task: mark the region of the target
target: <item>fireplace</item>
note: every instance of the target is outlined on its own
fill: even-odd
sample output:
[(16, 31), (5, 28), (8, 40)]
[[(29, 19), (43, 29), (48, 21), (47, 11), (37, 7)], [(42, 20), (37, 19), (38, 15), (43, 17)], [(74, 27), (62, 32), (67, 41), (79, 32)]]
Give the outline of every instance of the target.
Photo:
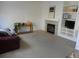
[(47, 32), (54, 34), (55, 34), (55, 25), (53, 24), (47, 24)]
[(58, 31), (58, 22), (57, 21), (47, 20), (45, 22), (45, 28), (46, 32), (53, 33), (51, 34), (57, 35)]

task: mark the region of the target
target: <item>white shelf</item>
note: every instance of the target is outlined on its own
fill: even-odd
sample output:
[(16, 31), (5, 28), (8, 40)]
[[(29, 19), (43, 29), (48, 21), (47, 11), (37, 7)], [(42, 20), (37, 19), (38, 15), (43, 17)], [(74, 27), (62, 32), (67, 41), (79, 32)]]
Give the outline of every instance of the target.
[(67, 39), (74, 41), (77, 41), (71, 36), (67, 36), (66, 34), (62, 33), (60, 33), (60, 36)]
[(66, 30), (67, 32), (67, 30), (72, 31), (74, 31), (74, 29), (70, 29), (68, 28), (62, 27), (62, 30)]
[(75, 19), (64, 19), (64, 20), (75, 21), (77, 20)]
[(63, 12), (64, 13), (75, 14), (78, 12), (65, 12), (67, 11)]
[(63, 27), (61, 29), (61, 34), (65, 36), (64, 37), (71, 39), (70, 38), (72, 39), (74, 36), (74, 29), (70, 29)]

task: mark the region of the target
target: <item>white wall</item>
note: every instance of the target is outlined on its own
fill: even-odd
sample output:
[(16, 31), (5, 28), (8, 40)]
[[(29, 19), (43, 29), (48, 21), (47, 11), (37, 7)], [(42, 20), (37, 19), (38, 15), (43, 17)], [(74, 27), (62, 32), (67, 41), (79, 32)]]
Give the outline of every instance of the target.
[(29, 20), (33, 22), (34, 26), (34, 30), (40, 29), (39, 28), (39, 21), (41, 13), (40, 2), (33, 2), (25, 1), (27, 2), (23, 1), (25, 2), (0, 2), (0, 27), (4, 27), (4, 28), (8, 27), (13, 28), (13, 24), (16, 22), (27, 22), (27, 20)]

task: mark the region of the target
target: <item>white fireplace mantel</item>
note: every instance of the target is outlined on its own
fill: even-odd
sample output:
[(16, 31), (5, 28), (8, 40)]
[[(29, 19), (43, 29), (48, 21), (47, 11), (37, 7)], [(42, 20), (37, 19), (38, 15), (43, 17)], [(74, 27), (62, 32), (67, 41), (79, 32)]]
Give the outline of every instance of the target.
[(46, 20), (53, 21), (59, 22), (58, 21), (58, 19), (54, 18), (46, 18)]

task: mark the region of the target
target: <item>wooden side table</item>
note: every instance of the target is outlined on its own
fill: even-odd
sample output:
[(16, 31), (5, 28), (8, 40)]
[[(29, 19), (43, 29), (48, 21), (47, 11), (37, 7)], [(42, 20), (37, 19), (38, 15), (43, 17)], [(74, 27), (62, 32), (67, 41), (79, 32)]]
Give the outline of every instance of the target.
[(33, 24), (31, 23), (32, 24), (27, 24), (26, 22), (26, 27), (30, 27), (30, 32), (33, 32)]
[[(31, 23), (22, 23), (20, 24), (20, 28), (19, 28), (17, 24), (17, 29), (15, 29), (16, 33), (19, 34), (28, 33), (33, 32), (33, 24)], [(29, 27), (29, 31), (24, 32), (26, 31), (22, 32), (20, 32), (20, 30), (22, 27), (25, 27), (24, 30), (27, 30), (27, 27)]]

